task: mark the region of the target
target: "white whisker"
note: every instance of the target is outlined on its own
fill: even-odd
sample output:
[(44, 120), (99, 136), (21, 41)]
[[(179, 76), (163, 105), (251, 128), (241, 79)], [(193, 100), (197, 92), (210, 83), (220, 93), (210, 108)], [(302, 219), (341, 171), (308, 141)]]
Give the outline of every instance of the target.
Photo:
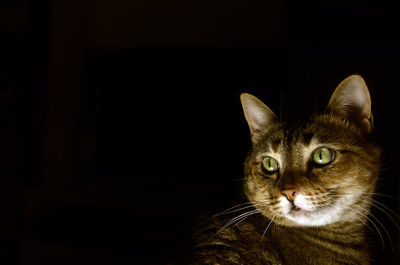
[(393, 218), (390, 214), (383, 209), (377, 205), (375, 204), (378, 203), (382, 205), (382, 206), (386, 208), (392, 212), (392, 214), (397, 215), (395, 216), (399, 218), (400, 217), (391, 210), (391, 209), (380, 203), (376, 201), (374, 202), (376, 203), (372, 202), (371, 201), (371, 205), (380, 210), (381, 211), (390, 218), (390, 219), (395, 225), (400, 232), (400, 227), (399, 225)]
[(241, 221), (246, 218), (254, 214), (256, 214), (260, 212), (261, 211), (257, 209), (255, 210), (254, 210), (240, 214), (240, 215), (233, 218), (226, 224), (215, 233), (212, 238), (213, 238), (220, 233), (236, 222)]
[(237, 208), (239, 208), (245, 205), (252, 205), (252, 203), (251, 202), (247, 202), (245, 203), (239, 204), (229, 208), (219, 213), (214, 215), (214, 217), (228, 213), (228, 212)]
[(277, 215), (278, 214), (275, 214), (270, 221), (267, 226), (263, 233), (261, 240), (262, 241), (268, 229), (273, 221)]
[[(380, 231), (374, 222), (366, 215), (361, 212), (356, 210), (353, 208), (351, 209), (354, 211), (355, 211), (361, 215), (362, 215), (368, 219), (373, 225), (376, 229), (379, 234), (380, 237), (382, 242), (382, 247), (384, 251), (385, 246), (384, 245), (384, 240), (382, 235)], [(370, 213), (371, 217), (375, 219), (375, 220), (384, 230), (384, 231), (388, 237), (391, 244), (392, 252), (393, 250), (393, 243), (389, 233), (388, 232), (386, 228), (375, 216)], [(354, 206), (362, 209), (363, 210), (362, 208), (356, 205), (351, 206), (354, 207)]]
[[(269, 203), (269, 200), (258, 200), (254, 203), (255, 202), (248, 202), (236, 205), (225, 210), (221, 212), (214, 215), (213, 217), (217, 217), (218, 216), (232, 213), (236, 212), (249, 208), (257, 206), (265, 206), (268, 201)], [(245, 207), (242, 207), (243, 206)], [(240, 208), (241, 207), (243, 208)]]

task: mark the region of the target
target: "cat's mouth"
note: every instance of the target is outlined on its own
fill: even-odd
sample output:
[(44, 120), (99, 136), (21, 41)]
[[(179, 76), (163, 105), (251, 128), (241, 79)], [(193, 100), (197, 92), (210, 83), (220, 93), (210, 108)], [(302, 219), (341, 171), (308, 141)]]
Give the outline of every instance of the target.
[(288, 215), (289, 215), (293, 217), (301, 217), (306, 216), (314, 212), (315, 211), (306, 210), (295, 205), (294, 204), (288, 213)]
[(285, 217), (298, 225), (307, 226), (322, 226), (336, 221), (340, 215), (340, 208), (336, 206), (331, 204), (318, 207), (302, 207), (292, 203), (286, 205)]
[(294, 201), (288, 200), (286, 196), (279, 197), (279, 203), (281, 210), (282, 217), (289, 220), (293, 222), (297, 225), (308, 226), (319, 226), (334, 222), (338, 217), (341, 208), (331, 203), (319, 201), (317, 202), (300, 194), (299, 194)]
[(299, 211), (303, 210), (303, 209), (297, 206), (294, 206), (292, 210), (293, 211)]

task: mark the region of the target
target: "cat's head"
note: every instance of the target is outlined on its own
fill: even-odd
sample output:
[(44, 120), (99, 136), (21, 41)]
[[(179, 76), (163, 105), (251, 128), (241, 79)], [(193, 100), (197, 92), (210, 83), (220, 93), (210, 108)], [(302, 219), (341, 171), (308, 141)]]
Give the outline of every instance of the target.
[(332, 96), (324, 113), (314, 115), (308, 119), (294, 124), (286, 124), (279, 121), (274, 113), (257, 98), (249, 94), (242, 94), (241, 99), (245, 116), (250, 128), (252, 143), (252, 148), (245, 162), (245, 175), (244, 190), (248, 198), (262, 214), (280, 224), (290, 226), (322, 226), (338, 222), (359, 221), (361, 216), (366, 216), (369, 209), (368, 203), (374, 190), (380, 163), (380, 148), (370, 138), (373, 122), (370, 95), (364, 80), (360, 76), (354, 75), (347, 78), (339, 84)]

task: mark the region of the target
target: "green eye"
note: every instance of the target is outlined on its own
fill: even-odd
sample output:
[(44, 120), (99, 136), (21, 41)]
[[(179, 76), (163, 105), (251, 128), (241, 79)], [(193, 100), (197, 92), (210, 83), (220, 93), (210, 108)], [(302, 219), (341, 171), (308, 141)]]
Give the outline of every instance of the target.
[(334, 159), (334, 154), (330, 149), (324, 147), (317, 149), (313, 154), (313, 162), (314, 162), (319, 165), (325, 165), (333, 161)]
[(268, 173), (272, 173), (276, 172), (279, 168), (279, 166), (278, 161), (271, 157), (265, 157), (262, 162), (263, 169)]

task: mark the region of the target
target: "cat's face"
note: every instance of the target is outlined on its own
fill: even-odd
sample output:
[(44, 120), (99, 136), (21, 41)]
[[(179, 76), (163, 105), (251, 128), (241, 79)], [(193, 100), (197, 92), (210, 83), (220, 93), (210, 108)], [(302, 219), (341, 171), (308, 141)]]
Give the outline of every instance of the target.
[(360, 217), (368, 213), (368, 202), (374, 189), (378, 173), (380, 161), (380, 148), (369, 140), (369, 136), (372, 126), (371, 104), (368, 91), (362, 78), (358, 76), (351, 76), (340, 84), (333, 95), (328, 105), (328, 111), (324, 114), (312, 116), (309, 120), (290, 126), (278, 122), (272, 111), (256, 98), (248, 94), (241, 95), (246, 118), (251, 129), (253, 145), (252, 149), (245, 163), (245, 178), (244, 189), (248, 198), (263, 215), (282, 225), (295, 226), (322, 226), (338, 222), (357, 221)]

